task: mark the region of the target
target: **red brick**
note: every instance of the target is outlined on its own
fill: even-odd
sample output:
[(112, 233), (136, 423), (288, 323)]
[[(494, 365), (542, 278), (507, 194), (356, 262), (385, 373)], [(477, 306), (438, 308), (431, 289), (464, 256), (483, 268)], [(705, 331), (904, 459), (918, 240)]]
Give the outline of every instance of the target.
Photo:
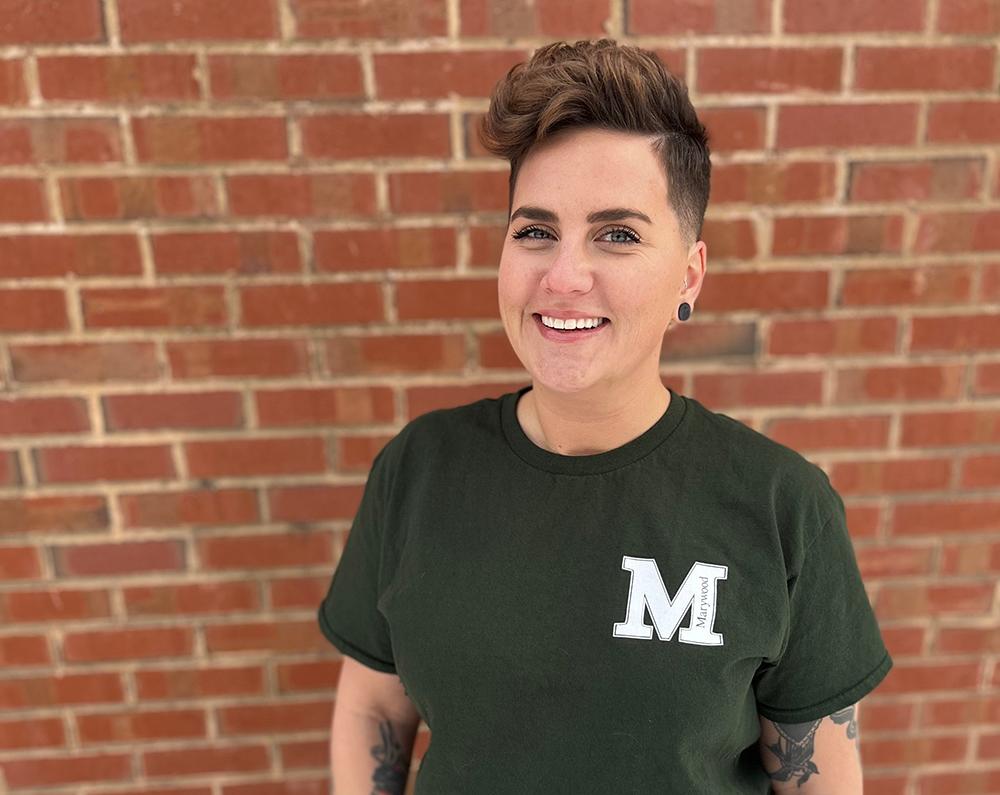
[(224, 326), (228, 319), (223, 287), (207, 286), (194, 286), (83, 289), (81, 292), (85, 325), (89, 328), (215, 327)]
[[(930, 266), (919, 265), (911, 267), (891, 268), (867, 268), (844, 271), (839, 304), (846, 306), (932, 305), (954, 303), (965, 303), (970, 300), (974, 273), (973, 267), (960, 265)], [(894, 350), (890, 340), (889, 350)]]
[(926, 645), (925, 641), (928, 633), (925, 628), (917, 626), (885, 626), (880, 629), (887, 648), (894, 659), (898, 657), (914, 657), (922, 655)]
[(861, 739), (861, 755), (864, 766), (917, 765), (925, 763), (955, 762), (964, 759), (968, 743), (968, 737), (955, 735), (936, 735), (934, 736), (910, 736), (903, 738)]
[(902, 415), (901, 446), (961, 446), (995, 444), (1000, 440), (1000, 411), (992, 411), (985, 407), (980, 410), (962, 410), (947, 412), (924, 412), (912, 411)]
[(745, 406), (792, 405), (803, 406), (822, 403), (822, 389), (823, 373), (816, 371), (799, 371), (795, 372), (756, 372), (708, 373), (693, 375), (693, 397), (717, 410), (736, 405)]
[(772, 204), (786, 204), (796, 202), (812, 202), (834, 199), (836, 192), (836, 165), (832, 162), (775, 162), (771, 163), (734, 163), (714, 166), (712, 172), (711, 199), (713, 205), (729, 203)]
[(488, 98), (500, 76), (505, 75), (515, 64), (527, 59), (530, 54), (523, 49), (509, 50), (487, 50), (431, 52), (377, 53), (373, 55), (374, 75), (377, 96), (386, 99), (445, 98), (452, 96)]
[(70, 221), (99, 220), (126, 220), (152, 218), (199, 218), (221, 215), (221, 207), (213, 178), (207, 175), (192, 176), (132, 177), (90, 177), (61, 179), (59, 185), (62, 209), (66, 219)]
[(843, 50), (839, 47), (704, 47), (697, 51), (698, 91), (702, 93), (749, 93), (833, 92), (840, 90)]
[(450, 170), (445, 172), (413, 173), (392, 173), (388, 175), (390, 205), (394, 213), (458, 213), (507, 211), (508, 174), (500, 171), (466, 171)]
[(180, 584), (157, 586), (139, 586), (122, 588), (126, 611), (129, 616), (195, 616), (216, 613), (228, 614), (233, 612), (258, 611), (261, 607), (257, 582), (227, 582)]
[(326, 470), (325, 450), (322, 439), (315, 437), (293, 437), (289, 438), (271, 438), (189, 441), (184, 444), (184, 451), (188, 461), (190, 475), (197, 478), (320, 473)]
[(952, 33), (986, 37), (1000, 34), (1000, 2), (996, 0), (951, 0), (938, 6), (937, 29), (943, 33)]
[(720, 0), (708, 4), (700, 0), (675, 0), (670, 6), (668, 13), (657, 0), (628, 0), (627, 29), (628, 34), (650, 35), (688, 33), (723, 34), (756, 33), (767, 33), (771, 31), (771, 0)]
[(242, 400), (240, 392), (224, 392), (161, 393), (153, 394), (120, 394), (104, 396), (102, 400), (107, 429), (112, 431), (145, 429), (234, 428), (243, 427)]
[(836, 369), (835, 374), (836, 385), (834, 401), (839, 405), (877, 401), (958, 400), (964, 390), (965, 364), (908, 364)]
[(391, 387), (339, 387), (288, 389), (264, 391), (257, 391), (255, 395), (258, 418), (261, 427), (312, 426), (317, 425), (353, 425), (391, 422), (394, 415), (394, 399)]
[(213, 98), (217, 100), (248, 100), (363, 99), (364, 91), (360, 61), (357, 55), (334, 53), (311, 53), (305, 54), (221, 54), (207, 57)]
[(295, 710), (290, 710), (281, 703), (223, 707), (217, 710), (220, 733), (223, 737), (272, 733), (278, 736), (295, 732), (324, 730), (329, 728), (332, 708), (327, 699), (308, 702), (297, 701)]
[(7, 720), (0, 723), (0, 750), (8, 751), (58, 747), (66, 745), (66, 738), (62, 718), (36, 718), (31, 720)]
[(1000, 362), (995, 363), (983, 362), (976, 366), (974, 372), (974, 384), (972, 390), (972, 396), (1000, 395)]
[(397, 303), (398, 315), (401, 320), (440, 318), (485, 318), (498, 319), (496, 278), (484, 279), (460, 279), (425, 281), (406, 281), (397, 284)]
[(166, 343), (166, 350), (173, 378), (177, 379), (258, 377), (271, 378), (307, 374), (310, 370), (307, 342), (303, 339), (274, 338), (270, 339), (214, 339)]
[(114, 673), (49, 675), (44, 677), (8, 679), (0, 684), (0, 707), (19, 709), (34, 707), (49, 707), (62, 705), (108, 703), (124, 703), (124, 693), (120, 673)]
[(204, 709), (182, 709), (155, 711), (147, 710), (140, 712), (132, 710), (77, 715), (76, 720), (81, 744), (136, 742), (198, 738), (207, 738), (207, 723)]
[(862, 32), (886, 33), (891, 31), (900, 32), (922, 32), (924, 27), (924, 0), (886, 0), (874, 6), (865, 0), (844, 0), (836, 5), (817, 3), (812, 0), (785, 0), (782, 30), (787, 33), (829, 33)]
[(48, 278), (74, 275), (82, 277), (140, 275), (142, 270), (137, 238), (131, 234), (41, 234), (7, 235), (0, 238), (0, 276), (7, 278)]
[(7, 486), (16, 486), (22, 483), (21, 475), (17, 457), (15, 451), (0, 451), (0, 485)]
[(993, 583), (961, 585), (904, 585), (884, 584), (879, 591), (875, 606), (876, 613), (881, 621), (949, 615), (961, 615), (966, 617), (979, 614), (985, 615), (989, 612), (994, 590)]
[(890, 531), (892, 536), (915, 535), (947, 535), (953, 533), (996, 532), (1000, 524), (1000, 500), (978, 499), (969, 500), (902, 502), (897, 504), (894, 509)]
[(827, 103), (787, 105), (779, 107), (777, 122), (777, 148), (782, 149), (809, 147), (902, 146), (916, 144), (917, 125), (919, 106), (915, 103), (880, 102), (876, 103)]
[(349, 519), (356, 513), (361, 502), (362, 486), (290, 486), (286, 488), (269, 489), (267, 495), (271, 508), (271, 518), (278, 522), (321, 522), (333, 519)]
[(422, 38), (447, 35), (447, 13), (445, 0), (384, 0), (376, 5), (365, 3), (344, 4), (341, 0), (290, 0), (289, 6), (296, 23), (296, 37), (308, 39), (348, 38)]
[(867, 582), (877, 579), (897, 577), (903, 575), (930, 575), (934, 550), (929, 546), (904, 546), (896, 544), (891, 546), (860, 546), (855, 550), (858, 564), (863, 578)]
[(762, 150), (765, 144), (766, 112), (765, 107), (720, 107), (714, 108), (709, 106), (698, 108), (698, 116), (709, 132), (712, 152), (726, 152)]
[(990, 89), (992, 82), (995, 54), (992, 48), (972, 46), (884, 47), (862, 47), (856, 50), (855, 91), (972, 91)]
[(765, 347), (769, 355), (782, 356), (812, 355), (817, 354), (841, 356), (861, 356), (895, 352), (899, 320), (893, 317), (847, 317), (827, 320), (772, 320)]
[(154, 478), (171, 478), (176, 475), (169, 446), (165, 445), (72, 446), (43, 448), (35, 451), (40, 479), (46, 483), (66, 482), (119, 481), (143, 480)]
[(428, 335), (341, 336), (326, 341), (325, 351), (328, 370), (334, 374), (382, 374), (416, 372), (459, 372), (465, 367), (465, 338), (460, 334)]
[(195, 76), (196, 60), (194, 54), (150, 53), (122, 55), (72, 55), (42, 56), (38, 58), (40, 93), (47, 100), (61, 100), (111, 102), (139, 102), (194, 101), (200, 99), (200, 90)]
[(972, 690), (976, 688), (980, 674), (981, 662), (946, 663), (918, 661), (896, 663), (879, 686), (880, 695), (903, 693), (918, 693), (938, 691)]
[(8, 546), (0, 548), (0, 580), (7, 581), (37, 579), (42, 576), (42, 570), (37, 548), (24, 546)]
[(0, 614), (5, 622), (13, 623), (30, 622), (66, 622), (110, 618), (112, 614), (109, 591), (96, 589), (87, 590), (63, 588), (51, 588), (46, 590), (24, 591), (15, 591), (0, 595)]
[(264, 696), (264, 673), (261, 666), (247, 666), (240, 667), (172, 668), (160, 670), (140, 669), (134, 672), (138, 697), (143, 701), (173, 699), (200, 699), (224, 696), (245, 695)]
[(341, 435), (336, 439), (337, 451), (336, 468), (341, 471), (352, 472), (368, 472), (377, 453), (393, 438), (393, 433), (373, 436), (353, 436)]
[[(277, 576), (269, 580), (270, 603), (276, 609), (311, 609), (326, 596), (329, 585), (329, 577), (325, 575), (316, 576), (290, 575), (288, 576)], [(276, 666), (279, 681), (278, 692), (289, 692), (308, 689), (309, 682), (314, 682), (324, 688), (329, 684), (328, 676), (320, 671), (320, 667), (308, 662), (304, 664), (293, 662)], [(344, 535), (337, 533), (333, 538), (340, 539)]]
[(977, 697), (954, 699), (940, 699), (928, 700), (922, 705), (921, 724), (927, 726), (950, 726), (981, 723), (1000, 723), (1000, 697), (996, 696)]
[(69, 632), (65, 634), (62, 645), (63, 657), (68, 662), (100, 662), (116, 660), (134, 660), (167, 657), (189, 656), (193, 651), (193, 633), (190, 628), (156, 627), (145, 629), (120, 629), (103, 631)]
[(327, 217), (340, 219), (346, 216), (370, 217), (376, 213), (374, 179), (371, 174), (338, 173), (334, 174), (311, 173), (307, 174), (253, 174), (233, 175), (225, 178), (231, 213), (237, 216)]
[(361, 114), (339, 113), (337, 114), (302, 116), (300, 120), (303, 154), (310, 158), (363, 159), (378, 157), (398, 158), (405, 157), (449, 157), (451, 153), (448, 116), (441, 113), (405, 113)]
[(957, 353), (965, 353), (976, 350), (990, 350), (1000, 348), (1000, 325), (994, 312), (981, 315), (929, 316), (912, 318), (911, 350), (915, 352), (937, 350), (953, 351)]
[(9, 436), (73, 433), (87, 432), (91, 429), (86, 401), (79, 398), (57, 397), (20, 398), (6, 397), (0, 399), (0, 435)]
[(53, 289), (31, 289), (22, 287), (13, 289), (0, 289), (0, 332), (39, 332), (61, 330), (68, 328), (68, 318), (66, 312), (65, 296), (61, 290)]
[(173, 0), (167, 4), (154, 0), (119, 0), (118, 13), (123, 41), (128, 43), (145, 42), (168, 42), (178, 40), (226, 40), (279, 38), (280, 31), (276, 5), (268, 0), (241, 0), (238, 13), (234, 13), (231, 4), (225, 0)]
[(0, 177), (0, 223), (19, 223), (42, 222), (50, 220), (43, 184), (41, 179), (16, 177), (4, 178)]
[(269, 620), (251, 623), (223, 623), (205, 626), (206, 648), (210, 654), (232, 651), (267, 651), (273, 654), (281, 652), (328, 652), (329, 642), (317, 632), (315, 619), (297, 621), (287, 620), (277, 622)]
[(821, 270), (773, 271), (755, 272), (719, 272), (706, 279), (697, 303), (697, 309), (714, 312), (741, 309), (791, 310), (818, 309), (825, 308), (829, 300), (829, 273)]
[(28, 102), (28, 94), (25, 79), (24, 65), (26, 58), (9, 57), (0, 59), (0, 106), (25, 106)]
[[(477, 335), (479, 354), (479, 365), (484, 368), (501, 369), (521, 368), (522, 364), (518, 359), (505, 332), (486, 333)], [(669, 359), (670, 349), (665, 345), (665, 349), (661, 350), (662, 355)]]
[[(884, 703), (866, 700), (860, 711), (860, 718), (862, 729), (867, 732), (894, 731), (904, 731), (912, 728), (916, 709), (916, 705), (908, 703)], [(874, 788), (872, 792), (882, 792)]]
[(940, 569), (941, 575), (974, 575), (987, 574), (1000, 571), (1000, 541), (974, 541), (965, 543), (958, 542), (942, 543), (941, 550)]
[(941, 653), (980, 654), (995, 654), (1000, 652), (1000, 630), (995, 626), (967, 626), (963, 627), (943, 627), (939, 628), (934, 651)]
[(284, 161), (288, 156), (285, 120), (279, 117), (221, 117), (176, 116), (172, 117), (138, 117), (131, 120), (139, 161), (146, 163), (171, 164), (226, 162), (266, 160)]
[(870, 162), (854, 161), (849, 164), (850, 171), (848, 197), (851, 202), (921, 201), (926, 200), (951, 200), (974, 199), (979, 195), (984, 178), (984, 161), (980, 158), (953, 158), (922, 161), (915, 160)]
[(982, 143), (993, 144), (1000, 143), (1000, 100), (967, 100), (965, 101), (945, 101), (931, 103), (928, 113), (927, 134), (927, 141), (931, 143)]
[(62, 381), (73, 383), (105, 382), (121, 380), (140, 381), (157, 379), (159, 372), (155, 346), (153, 342), (115, 342), (95, 343), (71, 343), (42, 345), (12, 344), (10, 350), (14, 380), (24, 383)]
[(0, 659), (6, 667), (20, 667), (49, 665), (53, 663), (45, 635), (7, 635), (0, 638)]
[(52, 552), (57, 574), (63, 577), (97, 577), (142, 575), (152, 572), (183, 572), (186, 567), (184, 548), (182, 542), (165, 540), (145, 541), (83, 544), (53, 548)]
[(97, 495), (63, 495), (6, 498), (0, 499), (0, 534), (28, 534), (86, 532), (105, 530), (109, 528), (109, 516), (105, 497)]
[(314, 265), (319, 272), (364, 271), (394, 269), (454, 268), (456, 261), (456, 230), (451, 227), (420, 227), (416, 228), (393, 228), (326, 230), (317, 230), (314, 234)]
[[(688, 360), (751, 356), (757, 351), (758, 319), (748, 318), (742, 321), (732, 322), (722, 319), (715, 321), (702, 320), (695, 327), (674, 323), (664, 338), (660, 359), (661, 363), (679, 363)], [(501, 332), (504, 341), (498, 336), (487, 344), (493, 347), (492, 352), (488, 347), (480, 349), (482, 357), (496, 357), (499, 363), (492, 366), (503, 366), (520, 370), (522, 366), (510, 348), (508, 340), (505, 344), (506, 335)], [(509, 357), (507, 365), (503, 365), (504, 356)]]
[(853, 215), (849, 216), (803, 216), (779, 217), (774, 220), (773, 253), (777, 256), (804, 256), (824, 254), (897, 253), (902, 249), (903, 215)]
[(886, 415), (868, 416), (851, 414), (846, 416), (787, 418), (778, 417), (765, 423), (763, 432), (771, 439), (799, 451), (847, 449), (885, 449), (888, 445), (890, 418)]
[(51, 165), (120, 162), (123, 156), (118, 121), (113, 118), (89, 117), (60, 117), (48, 116), (43, 118), (8, 118), (0, 120), (0, 165)]
[(271, 767), (269, 748), (263, 744), (258, 745), (230, 746), (214, 748), (201, 745), (175, 750), (143, 751), (142, 756), (143, 769), (149, 776), (190, 776), (217, 773), (266, 773)]
[(734, 259), (743, 260), (756, 258), (758, 251), (756, 233), (750, 219), (722, 219), (706, 218), (702, 236), (716, 260)]
[(100, 0), (79, 0), (67, 6), (46, 0), (0, 0), (0, 19), (4, 20), (0, 28), (0, 44), (27, 46), (32, 44), (101, 42), (105, 40)]
[(260, 518), (255, 491), (247, 489), (212, 488), (199, 490), (121, 494), (118, 498), (121, 509), (123, 525), (128, 528), (147, 527), (169, 527), (185, 525), (198, 526), (218, 526), (259, 523)]
[(845, 496), (934, 491), (947, 489), (951, 479), (952, 461), (945, 458), (908, 458), (904, 459), (867, 459), (863, 461), (838, 461), (831, 466), (830, 478), (839, 492)]
[(963, 795), (989, 795), (1000, 790), (1000, 768), (949, 772), (926, 772), (918, 771), (917, 779), (920, 795), (954, 795), (959, 792)]
[(464, 383), (452, 386), (419, 386), (405, 388), (405, 401), (407, 409), (406, 420), (411, 420), (434, 409), (463, 405), (483, 398), (499, 396), (523, 386), (523, 382), (484, 383)]
[(95, 753), (52, 756), (34, 756), (29, 759), (4, 761), (4, 769), (6, 784), (13, 789), (41, 787), (68, 786), (99, 783), (127, 783), (133, 780), (132, 765), (132, 753)]
[(513, 0), (502, 5), (486, 0), (460, 0), (459, 10), (460, 26), (460, 35), (464, 37), (495, 37), (516, 38), (539, 35), (551, 38), (598, 38), (606, 35), (606, 26), (611, 18), (611, 11), (607, 0)]
[(994, 486), (1000, 486), (1000, 455), (983, 455), (981, 456), (967, 456), (961, 464), (959, 486), (962, 490), (988, 488)]
[(383, 298), (377, 282), (349, 283), (298, 285), (273, 285), (244, 287), (240, 291), (242, 325), (246, 327), (291, 326), (326, 326), (379, 321), (384, 319)]
[(166, 275), (235, 273), (242, 276), (259, 274), (264, 275), (280, 273), (302, 273), (297, 236), (292, 231), (270, 230), (251, 231), (227, 230), (202, 232), (167, 232), (150, 236), (157, 273)]
[(1000, 263), (994, 264), (984, 264), (980, 267), (982, 272), (980, 290), (980, 301), (986, 303), (994, 301), (1000, 301)]
[(962, 212), (937, 212), (918, 215), (918, 225), (914, 247), (915, 253), (937, 252), (1000, 251), (1000, 211), (996, 210)]
[(299, 567), (333, 563), (331, 536), (327, 533), (312, 533), (299, 531), (292, 533), (278, 533), (266, 535), (253, 535), (231, 536), (199, 539), (197, 543), (201, 566), (205, 571), (244, 570), (255, 570), (295, 566)]

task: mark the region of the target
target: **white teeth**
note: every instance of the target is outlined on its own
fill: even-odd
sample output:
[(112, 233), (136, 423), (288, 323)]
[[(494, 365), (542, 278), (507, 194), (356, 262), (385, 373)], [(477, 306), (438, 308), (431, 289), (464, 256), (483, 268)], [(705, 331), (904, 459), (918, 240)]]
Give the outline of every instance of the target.
[(540, 316), (543, 324), (551, 328), (570, 330), (581, 328), (594, 328), (602, 323), (602, 318), (570, 319), (553, 318), (546, 316)]

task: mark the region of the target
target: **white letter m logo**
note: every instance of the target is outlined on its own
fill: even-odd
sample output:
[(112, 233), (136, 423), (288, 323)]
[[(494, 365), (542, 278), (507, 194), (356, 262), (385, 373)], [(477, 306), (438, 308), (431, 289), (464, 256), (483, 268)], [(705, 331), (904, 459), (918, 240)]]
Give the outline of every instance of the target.
[[(692, 616), (689, 625), (680, 629), (678, 640), (683, 643), (714, 646), (723, 646), (723, 635), (713, 631), (717, 597), (717, 581), (727, 579), (728, 566), (694, 562), (672, 600), (668, 594), (655, 559), (626, 556), (622, 559), (622, 569), (631, 572), (631, 577), (625, 621), (614, 624), (613, 637), (651, 639), (654, 627), (660, 640), (670, 641), (690, 607)], [(653, 623), (653, 628), (645, 623), (645, 613), (647, 606)]]

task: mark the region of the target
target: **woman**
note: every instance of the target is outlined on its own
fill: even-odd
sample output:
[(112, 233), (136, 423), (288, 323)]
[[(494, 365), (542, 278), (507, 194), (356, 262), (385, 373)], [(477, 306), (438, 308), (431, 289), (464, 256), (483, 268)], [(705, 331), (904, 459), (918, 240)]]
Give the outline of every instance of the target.
[(862, 792), (856, 721), (857, 702), (881, 681), (892, 666), (858, 572), (841, 499), (822, 470), (797, 453), (663, 385), (659, 371), (663, 335), (673, 320), (687, 320), (705, 277), (706, 245), (699, 238), (710, 189), (708, 140), (681, 82), (650, 52), (603, 40), (544, 46), (497, 85), (480, 135), (486, 149), (511, 161), (509, 227), (499, 267), (499, 310), (512, 347), (531, 376), (531, 385), (500, 397), (423, 415), (409, 423), (376, 457), (344, 553), (318, 615), (323, 633), (345, 655), (331, 734), (335, 792), (403, 792), (415, 728), (422, 716), (433, 735), (417, 776), (416, 793), (744, 793)]

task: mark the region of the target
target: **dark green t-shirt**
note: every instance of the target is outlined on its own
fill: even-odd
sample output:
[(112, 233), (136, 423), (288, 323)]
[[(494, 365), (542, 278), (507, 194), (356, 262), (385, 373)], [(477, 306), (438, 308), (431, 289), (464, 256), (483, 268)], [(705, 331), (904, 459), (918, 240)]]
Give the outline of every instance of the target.
[(781, 723), (818, 719), (858, 701), (880, 682), (892, 666), (857, 568), (842, 501), (822, 469), (789, 448), (672, 390), (669, 407), (653, 427), (619, 448), (595, 455), (564, 456), (540, 448), (526, 436), (516, 417), (516, 402), (530, 387), (496, 398), (427, 413), (407, 424), (376, 456), (345, 549), (318, 615), (321, 631), (340, 651), (377, 670), (397, 673), (432, 734), (415, 783), (419, 795), (486, 795), (490, 793), (769, 793), (770, 781), (760, 762), (758, 714)]

